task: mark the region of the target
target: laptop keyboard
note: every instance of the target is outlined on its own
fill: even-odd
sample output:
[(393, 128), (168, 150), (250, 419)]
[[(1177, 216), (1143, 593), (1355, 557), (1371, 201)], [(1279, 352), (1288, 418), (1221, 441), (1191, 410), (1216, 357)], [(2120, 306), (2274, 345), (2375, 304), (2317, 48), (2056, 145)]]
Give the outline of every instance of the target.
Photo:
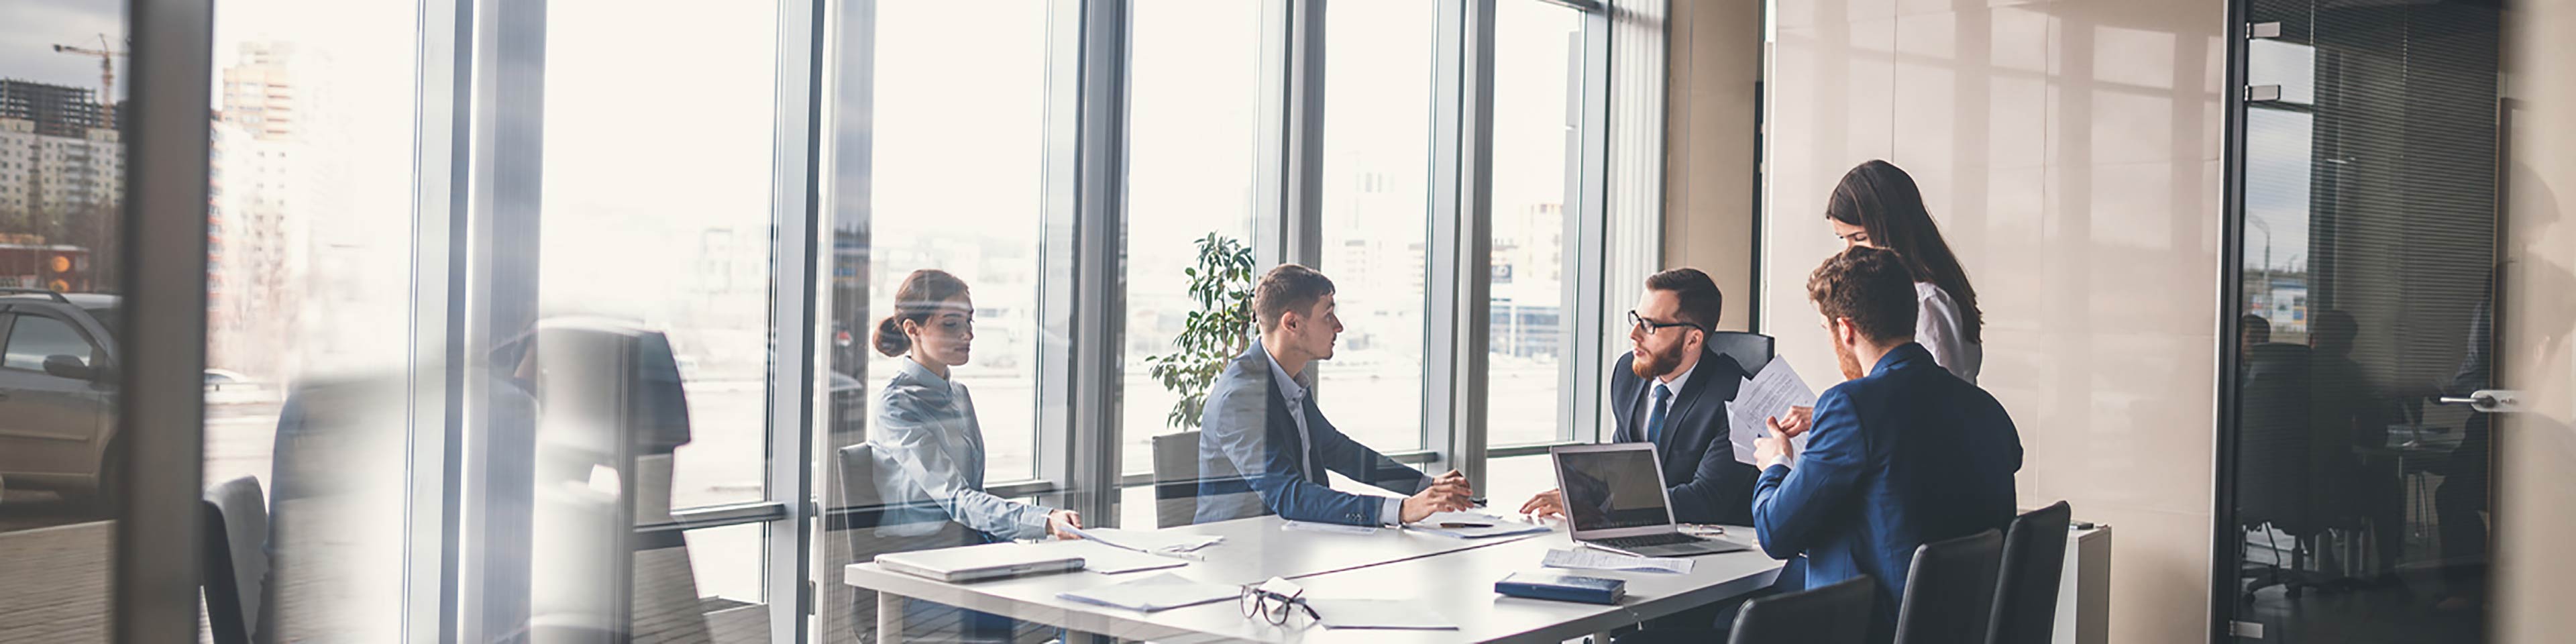
[(1596, 543), (1621, 548), (1633, 548), (1693, 543), (1702, 540), (1698, 537), (1676, 533), (1590, 540)]

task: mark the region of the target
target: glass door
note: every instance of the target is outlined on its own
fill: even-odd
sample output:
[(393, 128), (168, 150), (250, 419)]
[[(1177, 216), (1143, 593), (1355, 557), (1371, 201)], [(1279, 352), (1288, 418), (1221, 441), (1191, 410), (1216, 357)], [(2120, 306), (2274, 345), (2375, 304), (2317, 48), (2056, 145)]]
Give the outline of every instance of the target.
[(2231, 401), (2222, 424), (2216, 632), (2235, 641), (2484, 642), (2490, 577), (2491, 461), (2500, 403), (2497, 351), (2508, 216), (2500, 206), (2500, 11), (2459, 3), (2362, 6), (2314, 0), (2246, 1), (2235, 191), (2231, 338), (2221, 377)]

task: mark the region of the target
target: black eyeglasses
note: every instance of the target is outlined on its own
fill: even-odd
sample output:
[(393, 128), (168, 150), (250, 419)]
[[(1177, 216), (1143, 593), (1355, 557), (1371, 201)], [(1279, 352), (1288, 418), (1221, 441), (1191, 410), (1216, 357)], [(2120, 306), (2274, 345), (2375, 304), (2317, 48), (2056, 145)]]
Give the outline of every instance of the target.
[(1320, 615), (1302, 599), (1302, 588), (1291, 595), (1262, 590), (1258, 585), (1245, 585), (1239, 599), (1239, 605), (1246, 617), (1258, 617), (1273, 625), (1287, 625), (1294, 615), (1302, 613), (1309, 619), (1320, 620)]
[(1673, 327), (1681, 327), (1702, 330), (1705, 334), (1707, 330), (1693, 323), (1683, 322), (1674, 322), (1668, 323), (1654, 322), (1644, 319), (1633, 310), (1629, 310), (1626, 316), (1632, 328), (1640, 328), (1648, 335), (1655, 335), (1659, 329)]

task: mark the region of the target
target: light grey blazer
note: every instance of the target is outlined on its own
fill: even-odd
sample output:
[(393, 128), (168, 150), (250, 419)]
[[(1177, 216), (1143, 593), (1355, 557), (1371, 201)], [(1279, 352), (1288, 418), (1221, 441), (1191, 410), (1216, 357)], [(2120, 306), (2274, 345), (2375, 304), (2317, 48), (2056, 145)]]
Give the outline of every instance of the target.
[(899, 360), (900, 369), (878, 396), (872, 442), (895, 466), (879, 468), (879, 484), (888, 505), (886, 520), (877, 532), (884, 536), (919, 536), (937, 531), (943, 518), (998, 539), (1034, 539), (1048, 536), (1048, 516), (1052, 508), (1013, 501), (985, 493), (985, 443), (969, 392), (964, 385), (945, 380), (908, 358)]

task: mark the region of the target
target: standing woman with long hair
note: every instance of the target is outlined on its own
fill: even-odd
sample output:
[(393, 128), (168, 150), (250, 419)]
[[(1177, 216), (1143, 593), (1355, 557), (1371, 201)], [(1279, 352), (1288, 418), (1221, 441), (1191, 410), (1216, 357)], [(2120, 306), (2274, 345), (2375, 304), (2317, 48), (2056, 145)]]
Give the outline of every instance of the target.
[[(877, 326), (873, 346), (886, 356), (902, 356), (897, 372), (879, 395), (874, 421), (881, 432), (874, 442), (900, 464), (902, 484), (886, 490), (890, 509), (887, 522), (945, 518), (981, 534), (983, 541), (1074, 537), (1069, 530), (1082, 527), (1078, 513), (1004, 499), (985, 492), (986, 445), (968, 388), (951, 380), (951, 367), (966, 364), (971, 354), (974, 309), (965, 282), (944, 271), (924, 269), (910, 273), (897, 290), (895, 312)], [(894, 516), (921, 512), (942, 512), (946, 517)]]
[(1826, 216), (1836, 236), (1849, 246), (1869, 246), (1894, 251), (1914, 275), (1919, 308), (1915, 340), (1931, 352), (1936, 362), (1960, 378), (1974, 385), (1982, 364), (1982, 318), (1974, 290), (1955, 255), (1947, 245), (1926, 208), (1916, 183), (1907, 173), (1885, 160), (1868, 160), (1849, 171), (1836, 186), (1827, 205)]

